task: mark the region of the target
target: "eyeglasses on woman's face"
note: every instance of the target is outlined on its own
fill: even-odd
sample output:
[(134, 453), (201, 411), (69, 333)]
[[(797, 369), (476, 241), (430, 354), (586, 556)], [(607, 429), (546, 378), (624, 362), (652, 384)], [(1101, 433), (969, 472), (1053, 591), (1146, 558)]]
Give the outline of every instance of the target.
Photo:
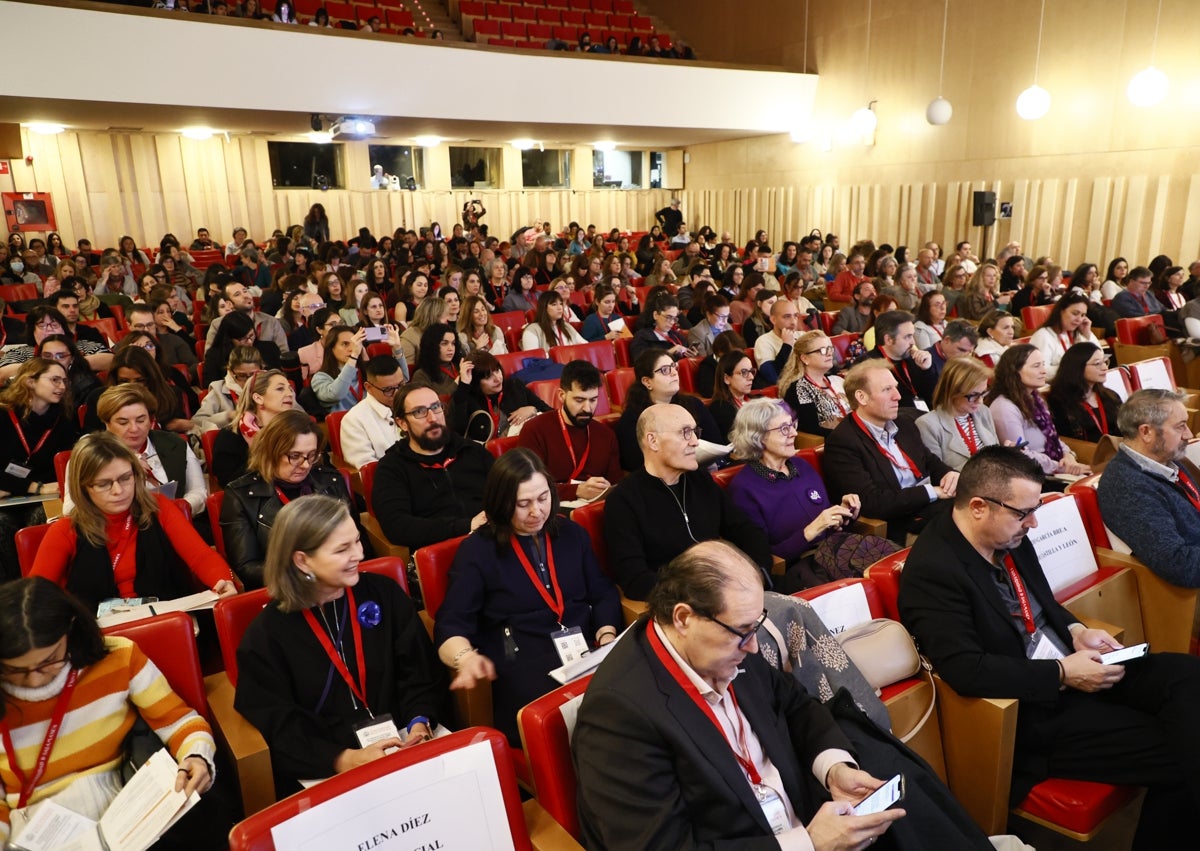
[(665, 377), (678, 373), (678, 365), (675, 363), (669, 363), (658, 367), (654, 368), (653, 372)]
[(320, 452), (315, 450), (310, 452), (291, 451), (284, 454), (284, 458), (293, 466), (298, 466), (304, 464), (311, 466), (315, 464), (321, 456)]
[(135, 477), (134, 471), (130, 471), (117, 477), (110, 479), (103, 479), (94, 481), (87, 486), (93, 491), (98, 493), (112, 492), (114, 485), (121, 491), (132, 482)]
[(790, 420), (775, 427), (765, 429), (767, 433), (778, 431), (781, 436), (785, 438), (792, 438), (797, 434), (798, 428), (798, 423), (794, 420)]

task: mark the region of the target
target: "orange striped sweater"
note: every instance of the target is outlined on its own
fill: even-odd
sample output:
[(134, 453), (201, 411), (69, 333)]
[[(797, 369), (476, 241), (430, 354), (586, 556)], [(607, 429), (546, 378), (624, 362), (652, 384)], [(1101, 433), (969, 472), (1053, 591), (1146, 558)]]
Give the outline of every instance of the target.
[[(79, 777), (110, 770), (118, 766), (124, 754), (123, 743), (139, 713), (164, 742), (176, 759), (192, 755), (202, 756), (212, 767), (215, 747), (209, 724), (174, 693), (159, 670), (134, 643), (123, 637), (105, 637), (109, 655), (81, 672), (44, 774), (28, 803), (54, 796)], [(18, 764), (28, 776), (37, 760), (60, 688), (43, 700), (23, 700), (5, 693), (5, 721), (9, 726)], [(0, 801), (0, 840), (8, 837), (10, 810), (19, 804), (20, 783), (10, 764), (11, 756), (0, 749), (0, 781), (4, 797)], [(55, 679), (61, 685), (65, 678)]]

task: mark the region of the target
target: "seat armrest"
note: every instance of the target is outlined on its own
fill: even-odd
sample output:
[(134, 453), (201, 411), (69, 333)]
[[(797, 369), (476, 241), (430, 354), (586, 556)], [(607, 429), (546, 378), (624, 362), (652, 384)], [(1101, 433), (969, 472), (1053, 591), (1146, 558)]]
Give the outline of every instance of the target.
[(1065, 444), (1072, 452), (1080, 463), (1090, 465), (1096, 450), (1097, 443), (1073, 438), (1059, 436)]
[(632, 625), (641, 615), (647, 611), (648, 606), (645, 601), (633, 600), (626, 597), (623, 593), (619, 594), (626, 627)]
[(948, 784), (952, 792), (979, 826), (989, 835), (1004, 834), (1008, 817), (1018, 705), (1016, 699), (963, 698), (939, 677), (935, 676)]
[[(909, 681), (904, 688), (884, 699), (884, 704), (891, 722), (893, 734), (900, 739), (908, 735), (924, 716), (934, 698), (934, 686), (922, 670), (918, 677)], [(941, 729), (936, 710), (925, 722), (918, 733), (907, 742), (908, 746), (924, 758), (934, 769), (942, 782), (946, 783), (946, 771)]]
[(1193, 638), (1197, 633), (1198, 601), (1200, 590), (1178, 586), (1166, 581), (1133, 556), (1104, 548), (1096, 548), (1097, 561), (1104, 566), (1123, 566), (1132, 570), (1136, 578), (1144, 638), (1155, 652), (1171, 652), (1190, 653)]
[(1107, 632), (1118, 641), (1124, 642), (1125, 630), (1121, 627), (1108, 623), (1101, 619), (1089, 616), (1079, 617), (1079, 622), (1089, 629), (1099, 629)]
[(785, 574), (787, 569), (787, 562), (780, 556), (772, 554), (772, 561), (771, 574), (774, 576), (781, 576)]
[(206, 694), (213, 723), (213, 732), (219, 748), (225, 752), (234, 768), (240, 790), (245, 818), (275, 803), (275, 786), (268, 747), (260, 732), (234, 709), (234, 688), (224, 671), (205, 677)]
[(849, 527), (852, 531), (863, 534), (886, 538), (888, 525), (887, 521), (881, 519), (862, 517), (861, 516)]
[(582, 851), (582, 846), (533, 798), (522, 803), (525, 822), (533, 848), (537, 851)]
[(376, 557), (396, 556), (408, 561), (410, 554), (409, 548), (404, 546), (392, 544), (383, 532), (378, 521), (374, 516), (368, 512), (360, 514), (360, 520), (375, 553)]

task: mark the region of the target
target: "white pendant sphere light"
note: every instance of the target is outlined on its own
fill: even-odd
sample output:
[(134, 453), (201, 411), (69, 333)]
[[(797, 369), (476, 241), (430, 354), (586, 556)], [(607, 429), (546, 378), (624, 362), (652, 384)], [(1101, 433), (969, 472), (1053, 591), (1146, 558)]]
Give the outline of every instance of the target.
[(1166, 97), (1169, 87), (1169, 82), (1166, 74), (1154, 66), (1162, 5), (1162, 0), (1159, 0), (1152, 46), (1150, 66), (1136, 74), (1130, 80), (1127, 87), (1127, 96), (1134, 105), (1140, 107), (1150, 107), (1158, 104)]
[(943, 30), (939, 79), (939, 96), (929, 103), (926, 110), (926, 120), (931, 125), (939, 126), (947, 124), (951, 120), (953, 113), (953, 108), (951, 104), (941, 93), (944, 80), (945, 50), (946, 50), (949, 0), (945, 0), (944, 7)]
[(1166, 98), (1169, 87), (1169, 82), (1165, 73), (1152, 65), (1132, 77), (1127, 87), (1127, 94), (1131, 102), (1137, 107), (1148, 107), (1156, 105)]
[(1037, 84), (1044, 23), (1045, 0), (1042, 0), (1039, 25), (1033, 84), (1020, 94), (1016, 102), (1016, 110), (1019, 116), (1026, 120), (1036, 120), (1042, 118), (1049, 111), (1051, 100), (1049, 92)]
[(1049, 92), (1036, 84), (1031, 86), (1021, 93), (1016, 102), (1016, 109), (1019, 116), (1027, 120), (1037, 120), (1046, 115), (1050, 108), (1051, 100)]
[(871, 107), (867, 106), (858, 110), (852, 115), (850, 120), (852, 129), (855, 135), (859, 137), (867, 136), (871, 134), (876, 130), (877, 124), (877, 116)]

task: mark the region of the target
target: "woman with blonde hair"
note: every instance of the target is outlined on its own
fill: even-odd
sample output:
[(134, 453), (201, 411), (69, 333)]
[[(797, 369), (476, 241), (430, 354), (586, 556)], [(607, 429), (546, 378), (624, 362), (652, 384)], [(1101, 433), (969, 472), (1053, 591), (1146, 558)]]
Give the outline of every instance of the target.
[(354, 504), (342, 473), (326, 464), (324, 437), (318, 426), (302, 411), (285, 411), (272, 419), (257, 436), (250, 448), (247, 472), (226, 486), (220, 521), (230, 564), (248, 588), (261, 587), (270, 530), (282, 508), (302, 496), (317, 493), (336, 498), (346, 506), (348, 511), (354, 511)]
[(966, 286), (961, 297), (957, 301), (958, 312), (961, 317), (971, 320), (979, 320), (990, 311), (994, 309), (1004, 309), (1012, 299), (1012, 293), (999, 293), (1000, 270), (995, 263), (987, 262), (981, 264)]
[(934, 391), (932, 410), (919, 417), (916, 422), (923, 441), (927, 447), (953, 469), (961, 470), (965, 463), (983, 447), (997, 445), (999, 441), (990, 411), (982, 402), (986, 394), (992, 371), (981, 361), (972, 357), (957, 357), (947, 361)]
[(258, 433), (278, 414), (297, 407), (296, 395), (292, 385), (281, 370), (267, 370), (256, 374), (246, 386), (228, 426), (218, 432), (214, 442), (210, 472), (222, 488), (245, 472), (251, 444)]
[(478, 295), (465, 296), (464, 306), (459, 315), (457, 325), (458, 336), (463, 350), (469, 353), (478, 350), (487, 351), (494, 355), (508, 353), (503, 331), (494, 324), (491, 317), (491, 311), (485, 299)]
[(76, 499), (69, 515), (52, 523), (37, 553), (31, 574), (49, 579), (78, 597), (92, 612), (107, 598), (154, 597), (167, 600), (191, 594), (195, 581), (223, 596), (238, 593), (229, 565), (197, 534), (185, 513), (172, 500), (147, 488), (145, 472), (137, 455), (115, 435), (103, 431), (83, 437), (74, 448), (67, 487)]
[[(262, 575), (272, 600), (248, 627), (237, 652), (240, 673), (234, 708), (259, 729), (271, 749), (276, 792), (280, 796), (300, 790), (300, 781), (328, 777), (382, 757), (387, 749), (409, 747), (429, 739), (440, 721), (448, 720), (446, 675), (411, 598), (390, 578), (358, 569), (364, 558), (359, 529), (343, 500), (315, 494), (299, 497), (276, 512), (270, 534)], [(365, 720), (392, 724), (365, 746), (357, 733)]]
[(827, 435), (851, 410), (841, 377), (833, 374), (835, 352), (830, 338), (823, 331), (810, 331), (800, 336), (793, 347), (792, 354), (779, 380), (780, 398), (786, 401), (796, 415), (798, 430), (810, 434)]

